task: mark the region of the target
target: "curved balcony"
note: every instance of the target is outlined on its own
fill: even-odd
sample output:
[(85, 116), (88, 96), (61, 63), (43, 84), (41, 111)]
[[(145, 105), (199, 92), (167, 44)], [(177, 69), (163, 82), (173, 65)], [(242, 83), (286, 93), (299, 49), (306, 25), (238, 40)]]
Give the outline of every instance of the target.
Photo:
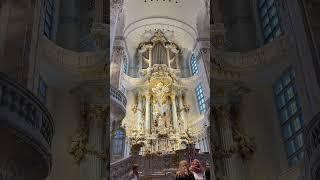
[(121, 122), (125, 116), (126, 114), (126, 110), (127, 100), (124, 94), (119, 90), (111, 86), (110, 89), (110, 101), (111, 105), (110, 110), (111, 125), (112, 129), (119, 127), (120, 127)]
[(320, 156), (320, 114), (319, 112), (305, 128), (305, 138), (307, 155), (306, 158), (307, 166), (311, 180), (317, 180), (320, 176), (320, 160), (319, 162)]
[(118, 105), (119, 104), (124, 111), (126, 110), (127, 100), (124, 94), (119, 90), (113, 87), (110, 87), (110, 94), (111, 100), (115, 101), (115, 103), (116, 101)]
[(2, 169), (0, 173), (0, 177), (3, 176), (4, 170), (4, 162), (10, 161), (10, 168), (13, 165), (18, 172), (23, 173), (19, 175), (25, 179), (41, 180), (45, 179), (49, 172), (51, 167), (51, 157), (50, 146), (54, 132), (53, 119), (48, 111), (33, 94), (20, 85), (10, 80), (2, 73), (0, 73), (0, 139), (2, 143), (0, 150), (0, 165)]

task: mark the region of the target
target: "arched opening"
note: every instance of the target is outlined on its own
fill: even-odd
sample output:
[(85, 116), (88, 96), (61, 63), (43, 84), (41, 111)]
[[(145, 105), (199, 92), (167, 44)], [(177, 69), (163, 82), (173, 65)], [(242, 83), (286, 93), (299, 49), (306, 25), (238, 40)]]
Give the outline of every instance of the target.
[(116, 130), (115, 130), (112, 137), (112, 160), (115, 161), (119, 159), (123, 158), (125, 145), (125, 134), (124, 130), (120, 129)]

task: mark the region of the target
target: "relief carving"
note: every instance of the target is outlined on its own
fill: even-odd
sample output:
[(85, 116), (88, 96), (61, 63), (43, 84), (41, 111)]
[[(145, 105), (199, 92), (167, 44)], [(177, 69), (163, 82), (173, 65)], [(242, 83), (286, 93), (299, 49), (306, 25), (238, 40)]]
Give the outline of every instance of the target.
[(233, 139), (235, 143), (237, 148), (237, 152), (241, 155), (242, 159), (246, 160), (250, 159), (256, 150), (256, 145), (254, 141), (254, 138), (249, 136), (245, 131), (240, 125), (239, 114), (239, 106), (237, 105), (232, 105), (231, 110), (231, 124)]

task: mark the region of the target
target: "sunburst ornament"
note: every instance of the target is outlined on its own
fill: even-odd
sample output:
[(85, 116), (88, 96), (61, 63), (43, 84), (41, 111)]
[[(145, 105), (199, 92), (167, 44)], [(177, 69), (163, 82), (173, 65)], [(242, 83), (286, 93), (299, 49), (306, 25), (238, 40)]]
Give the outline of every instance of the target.
[(164, 85), (164, 83), (160, 82), (153, 88), (151, 88), (152, 92), (156, 95), (158, 100), (161, 100), (161, 102), (164, 102), (165, 98), (164, 99), (165, 94), (169, 92), (170, 90), (168, 86), (170, 85)]

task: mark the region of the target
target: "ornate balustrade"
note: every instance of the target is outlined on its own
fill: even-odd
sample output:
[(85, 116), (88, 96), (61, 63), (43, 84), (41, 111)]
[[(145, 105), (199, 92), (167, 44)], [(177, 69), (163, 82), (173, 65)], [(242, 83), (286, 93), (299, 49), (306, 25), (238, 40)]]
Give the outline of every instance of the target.
[(127, 100), (124, 94), (119, 90), (113, 87), (110, 87), (110, 95), (112, 99), (113, 100), (117, 102), (117, 103), (121, 105), (121, 106), (124, 110), (126, 109), (127, 101)]
[[(130, 172), (133, 164), (139, 164), (139, 172), (141, 173), (141, 177), (149, 178), (152, 177), (160, 177), (168, 179), (174, 179), (175, 173), (177, 169), (179, 161), (186, 159), (187, 161), (189, 156), (188, 157), (187, 151), (182, 151), (177, 154), (156, 155), (154, 154), (145, 156), (135, 155), (110, 164), (110, 169), (112, 169), (111, 174), (111, 180), (120, 180), (127, 179)], [(209, 154), (207, 153), (204, 154), (200, 153), (193, 157), (197, 159), (203, 164), (209, 161)]]
[(318, 113), (308, 124), (305, 128), (304, 133), (305, 131), (306, 153), (307, 151), (306, 156), (307, 168), (308, 174), (312, 177), (309, 177), (313, 180), (315, 180), (319, 177), (320, 173), (320, 160), (319, 162), (320, 156), (320, 113)]
[(124, 159), (123, 159), (113, 163), (111, 163), (110, 167), (111, 171), (110, 178), (111, 176), (111, 180), (118, 180), (129, 179), (129, 177), (128, 177), (131, 170), (132, 164), (137, 163), (133, 161), (137, 158), (135, 158), (132, 156), (129, 157)]
[[(46, 146), (51, 145), (52, 139), (54, 132), (53, 120), (50, 114), (43, 104), (30, 92), (21, 86), (13, 82), (7, 78), (4, 74), (0, 73), (0, 111), (2, 115), (0, 115), (2, 121), (7, 120), (6, 122), (11, 126), (19, 126), (23, 132), (23, 130), (30, 131), (38, 131), (41, 135), (44, 140), (45, 140)], [(35, 138), (38, 139), (39, 137)]]

